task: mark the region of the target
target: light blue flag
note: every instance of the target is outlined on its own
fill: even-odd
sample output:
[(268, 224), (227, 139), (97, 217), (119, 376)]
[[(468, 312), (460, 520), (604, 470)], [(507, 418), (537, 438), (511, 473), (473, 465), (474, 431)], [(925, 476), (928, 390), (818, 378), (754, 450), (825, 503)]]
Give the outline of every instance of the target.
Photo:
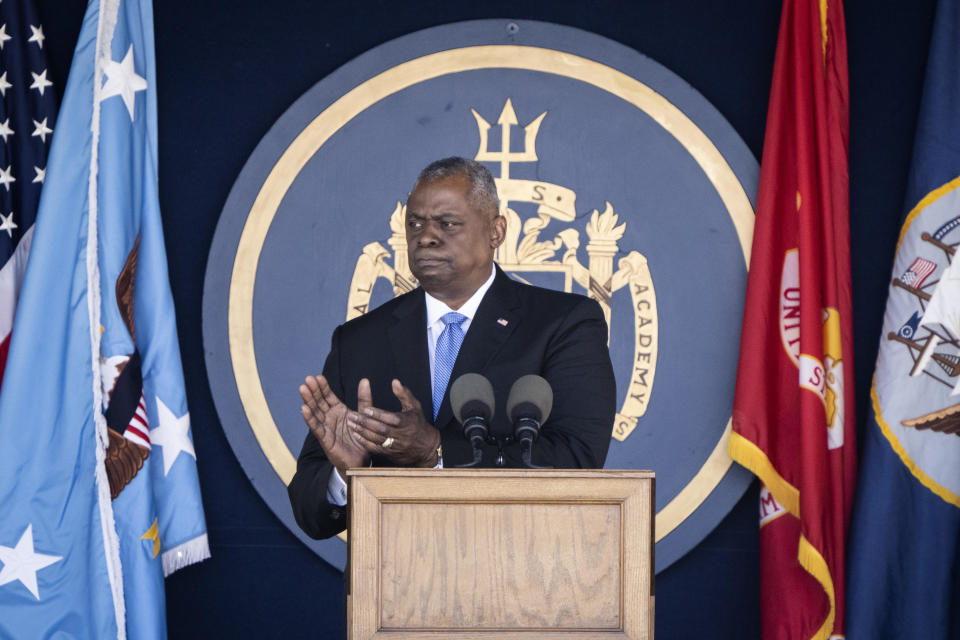
[(209, 556), (188, 414), (157, 197), (157, 131), (152, 10), (148, 0), (91, 0), (86, 12), (54, 138), (0, 398), (0, 618), (0, 637), (154, 638), (166, 636), (163, 576)]
[(853, 521), (848, 542), (847, 633), (848, 640), (920, 639), (943, 640), (960, 638), (960, 251), (960, 101), (960, 0), (940, 0), (936, 13), (907, 194), (906, 213), (897, 247), (871, 395), (871, 421), (866, 425)]

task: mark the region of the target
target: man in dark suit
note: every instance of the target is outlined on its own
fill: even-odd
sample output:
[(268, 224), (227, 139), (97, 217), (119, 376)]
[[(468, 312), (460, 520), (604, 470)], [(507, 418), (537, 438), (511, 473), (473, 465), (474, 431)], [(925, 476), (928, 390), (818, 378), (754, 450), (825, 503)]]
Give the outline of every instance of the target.
[[(448, 384), (467, 372), (481, 373), (493, 383), (497, 409), (490, 430), (502, 443), (512, 431), (504, 409), (511, 384), (523, 374), (543, 375), (554, 391), (553, 408), (534, 447), (534, 464), (566, 468), (602, 468), (615, 414), (615, 382), (607, 347), (607, 326), (600, 305), (585, 297), (513, 282), (492, 260), (505, 236), (505, 221), (499, 210), (495, 182), (483, 164), (461, 158), (450, 158), (432, 163), (420, 175), (408, 199), (405, 221), (409, 266), (421, 287), (335, 329), (322, 376), (309, 376), (300, 388), (303, 418), (310, 430), (298, 459), (297, 471), (288, 488), (294, 515), (305, 532), (315, 538), (331, 537), (345, 528), (345, 470), (351, 467), (384, 466), (450, 467), (472, 461), (472, 449), (451, 413)], [(518, 443), (485, 446), (483, 464), (491, 467), (499, 457), (507, 467), (522, 464)]]

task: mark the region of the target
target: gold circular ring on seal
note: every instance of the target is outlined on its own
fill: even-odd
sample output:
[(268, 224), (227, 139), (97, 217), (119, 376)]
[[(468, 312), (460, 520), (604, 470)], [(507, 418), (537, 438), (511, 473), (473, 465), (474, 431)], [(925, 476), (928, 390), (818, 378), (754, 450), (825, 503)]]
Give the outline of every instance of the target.
[[(320, 113), (293, 140), (274, 165), (254, 201), (240, 237), (230, 279), (228, 325), (231, 358), (238, 391), (251, 428), (262, 451), (284, 484), (289, 484), (296, 469), (296, 459), (281, 436), (271, 412), (259, 376), (253, 340), (253, 300), (258, 261), (270, 226), (286, 193), (306, 164), (343, 125), (383, 98), (430, 79), (449, 74), (482, 69), (519, 69), (557, 75), (581, 81), (621, 98), (641, 110), (673, 136), (693, 157), (717, 192), (735, 227), (745, 264), (749, 267), (754, 214), (752, 205), (739, 180), (711, 139), (685, 114), (669, 100), (639, 80), (602, 63), (562, 51), (538, 47), (514, 45), (480, 45), (447, 50), (415, 58), (384, 71), (353, 88)], [(733, 462), (726, 451), (732, 427), (730, 419), (701, 469), (656, 515), (656, 541), (662, 540), (698, 508), (720, 482)]]

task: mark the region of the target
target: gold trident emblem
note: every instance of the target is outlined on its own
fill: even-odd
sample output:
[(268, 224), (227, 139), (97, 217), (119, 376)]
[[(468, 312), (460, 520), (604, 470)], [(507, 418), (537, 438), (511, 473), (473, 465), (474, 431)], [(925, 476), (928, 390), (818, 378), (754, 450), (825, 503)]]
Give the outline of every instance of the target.
[(536, 138), (540, 125), (547, 114), (545, 111), (524, 128), (525, 136), (525, 143), (523, 152), (511, 152), (510, 148), (511, 142), (510, 131), (511, 127), (519, 124), (511, 100), (508, 98), (497, 122), (501, 127), (502, 148), (500, 152), (490, 152), (488, 146), (488, 136), (491, 125), (472, 108), (471, 112), (477, 121), (480, 137), (480, 146), (474, 160), (484, 162), (501, 162), (501, 179), (509, 179), (509, 168), (511, 162), (530, 162), (538, 160), (535, 148)]
[[(576, 218), (575, 203), (576, 197), (573, 191), (564, 187), (546, 182), (510, 178), (510, 164), (516, 162), (536, 162), (538, 158), (536, 151), (536, 137), (547, 112), (542, 113), (524, 128), (524, 150), (517, 152), (511, 150), (511, 128), (519, 124), (512, 102), (508, 97), (497, 122), (501, 128), (501, 151), (489, 151), (489, 131), (491, 126), (476, 110), (470, 109), (477, 123), (480, 140), (479, 147), (474, 159), (480, 162), (500, 162), (500, 177), (495, 180), (501, 204), (501, 213), (507, 219), (507, 231), (505, 240), (497, 252), (497, 260), (505, 269), (523, 264), (548, 262), (560, 246), (552, 243), (536, 243), (538, 232), (553, 218), (569, 223)], [(537, 217), (522, 224), (520, 218), (509, 205), (511, 201), (538, 204)], [(526, 245), (520, 239), (522, 229)], [(568, 276), (565, 288), (570, 289)]]
[[(536, 139), (547, 112), (542, 113), (524, 127), (524, 147), (522, 151), (511, 151), (511, 129), (520, 124), (511, 101), (508, 97), (497, 121), (501, 129), (500, 151), (489, 150), (490, 124), (475, 109), (471, 111), (477, 123), (480, 141), (474, 160), (500, 163), (500, 177), (495, 179), (500, 201), (500, 211), (507, 221), (506, 237), (495, 258), (502, 268), (521, 281), (521, 273), (554, 272), (563, 275), (565, 290), (570, 292), (574, 281), (602, 306), (609, 328), (613, 293), (625, 287), (629, 288), (634, 313), (635, 345), (626, 397), (613, 425), (612, 436), (621, 441), (627, 438), (649, 406), (657, 361), (658, 341), (658, 318), (655, 293), (646, 258), (636, 250), (624, 255), (618, 244), (626, 229), (626, 222), (618, 224), (618, 216), (608, 201), (602, 214), (594, 208), (586, 225), (588, 268), (576, 256), (580, 245), (579, 231), (569, 227), (560, 230), (552, 240), (540, 241), (539, 234), (553, 218), (567, 223), (576, 220), (576, 193), (571, 189), (547, 182), (512, 178), (509, 171), (512, 163), (537, 162)], [(396, 296), (413, 289), (418, 284), (408, 268), (404, 224), (405, 208), (398, 200), (390, 218), (391, 235), (387, 242), (392, 252), (378, 242), (368, 243), (358, 257), (348, 297), (347, 320), (367, 312), (374, 283), (381, 278), (388, 280)], [(511, 201), (538, 205), (536, 215), (523, 221), (511, 206)], [(616, 272), (613, 267), (616, 255), (621, 255)]]

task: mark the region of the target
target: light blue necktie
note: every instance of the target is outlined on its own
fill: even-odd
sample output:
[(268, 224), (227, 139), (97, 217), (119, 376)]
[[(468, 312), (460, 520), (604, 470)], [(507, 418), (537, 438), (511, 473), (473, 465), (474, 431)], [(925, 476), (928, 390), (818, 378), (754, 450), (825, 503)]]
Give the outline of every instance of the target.
[(456, 312), (449, 312), (440, 318), (445, 326), (436, 343), (434, 358), (434, 371), (432, 395), (433, 403), (433, 416), (436, 420), (457, 355), (464, 338), (464, 333), (460, 325), (467, 320), (466, 316)]

